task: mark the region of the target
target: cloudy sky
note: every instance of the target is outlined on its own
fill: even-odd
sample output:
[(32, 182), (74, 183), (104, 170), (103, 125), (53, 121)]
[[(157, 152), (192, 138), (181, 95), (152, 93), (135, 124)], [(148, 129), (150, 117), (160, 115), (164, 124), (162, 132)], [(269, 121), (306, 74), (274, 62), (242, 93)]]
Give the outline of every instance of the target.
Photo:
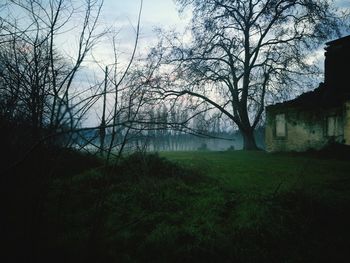
[[(177, 7), (173, 0), (143, 0), (143, 7), (141, 19), (141, 26), (140, 49), (150, 46), (156, 42), (156, 34), (154, 31), (155, 28), (160, 27), (168, 29), (172, 29), (183, 30), (188, 23), (191, 17), (190, 11), (180, 16), (178, 12)], [(133, 26), (135, 26), (137, 22), (138, 13), (140, 6), (140, 0), (105, 0), (100, 22), (105, 25), (108, 26), (112, 25), (120, 32), (118, 37), (120, 49), (125, 51), (131, 48), (135, 37), (135, 32)], [(337, 8), (350, 8), (350, 0), (335, 0)], [(98, 54), (102, 57), (108, 57), (107, 52), (103, 52), (103, 47)]]
[[(155, 28), (174, 29), (180, 31), (184, 30), (191, 17), (190, 12), (185, 13), (180, 16), (178, 12), (177, 7), (173, 0), (144, 0), (141, 17), (139, 49), (139, 53), (145, 52), (143, 51), (156, 43), (157, 39)], [(131, 52), (135, 39), (135, 28), (137, 24), (138, 15), (140, 8), (141, 0), (105, 0), (100, 21), (100, 26), (110, 27), (111, 25), (118, 33), (118, 49), (122, 56), (124, 55), (126, 61), (127, 59), (127, 54)], [(100, 61), (107, 61), (111, 58), (110, 53), (110, 41), (107, 39), (95, 52), (96, 56), (102, 60)]]
[[(141, 18), (141, 25), (139, 47), (139, 54), (145, 53), (145, 50), (155, 44), (157, 40), (155, 28), (175, 29), (181, 32), (188, 24), (191, 17), (190, 11), (183, 14), (179, 15), (178, 8), (173, 0), (143, 0), (143, 6)], [(140, 7), (141, 0), (104, 0), (104, 5), (102, 11), (100, 22), (100, 27), (108, 27), (113, 26), (118, 33), (118, 48), (120, 60), (128, 61), (135, 39), (135, 27), (137, 23), (138, 14)], [(106, 64), (112, 63), (111, 48), (111, 40), (105, 39), (94, 51), (95, 59), (98, 59), (101, 63)], [(350, 0), (336, 0), (336, 6), (340, 8), (350, 8)], [(322, 60), (323, 56), (323, 48), (315, 55), (315, 60)]]
[[(178, 14), (176, 5), (174, 4), (173, 0), (143, 0), (142, 21), (143, 27), (161, 26), (183, 26), (185, 21), (180, 19)], [(118, 25), (119, 23), (127, 25), (129, 21), (135, 22), (137, 17), (140, 6), (140, 0), (105, 0), (104, 4), (103, 13), (103, 19), (110, 22), (110, 21), (114, 22)]]
[[(143, 0), (142, 23), (143, 34), (150, 36), (152, 28), (162, 26), (160, 27), (177, 28), (182, 29), (188, 22), (190, 18), (190, 11), (180, 16), (177, 11), (177, 7), (173, 0)], [(135, 24), (136, 22), (140, 5), (140, 0), (105, 0), (103, 9), (102, 20), (108, 24), (112, 23), (117, 26), (128, 27), (131, 23)], [(335, 0), (336, 6), (340, 8), (350, 8), (350, 0)]]
[[(149, 29), (156, 26), (177, 27), (182, 28), (188, 21), (190, 14), (188, 13), (180, 17), (177, 11), (177, 7), (173, 0), (144, 0), (143, 4), (142, 21), (143, 27)], [(103, 14), (102, 19), (108, 23), (113, 22), (117, 25), (122, 25), (127, 26), (130, 22), (130, 21), (135, 23), (140, 5), (140, 0), (105, 0), (104, 3)], [(337, 6), (341, 8), (350, 8), (350, 0), (335, 0)]]

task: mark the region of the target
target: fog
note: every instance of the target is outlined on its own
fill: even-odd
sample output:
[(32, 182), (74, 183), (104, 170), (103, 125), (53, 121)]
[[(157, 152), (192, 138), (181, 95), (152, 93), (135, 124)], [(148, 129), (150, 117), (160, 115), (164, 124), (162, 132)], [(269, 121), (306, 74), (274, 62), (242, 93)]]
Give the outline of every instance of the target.
[[(125, 149), (129, 149), (129, 151), (141, 150), (151, 152), (178, 151), (224, 151), (243, 150), (243, 141), (241, 133), (238, 131), (228, 132), (224, 132), (217, 134), (196, 135), (185, 133), (176, 133), (173, 131), (162, 131), (155, 135), (148, 131), (149, 134), (136, 134), (126, 139), (122, 137), (119, 138), (119, 144), (123, 144), (122, 139), (125, 143)], [(98, 132), (95, 131), (91, 132), (86, 132), (75, 137), (74, 140), (75, 148), (84, 149), (91, 152), (96, 152), (99, 150), (100, 142)], [(265, 149), (264, 136), (264, 128), (262, 127), (255, 132), (255, 136), (259, 149)], [(107, 146), (110, 142), (110, 136), (106, 135), (106, 142)]]

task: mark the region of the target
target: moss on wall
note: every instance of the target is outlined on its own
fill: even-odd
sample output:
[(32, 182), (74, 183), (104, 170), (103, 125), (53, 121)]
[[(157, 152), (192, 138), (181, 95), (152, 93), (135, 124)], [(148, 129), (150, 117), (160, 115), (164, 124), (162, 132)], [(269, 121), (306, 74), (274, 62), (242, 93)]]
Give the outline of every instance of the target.
[(344, 105), (344, 117), (343, 121), (344, 125), (344, 141), (346, 145), (350, 145), (350, 101), (347, 101)]
[[(343, 106), (332, 108), (306, 109), (302, 107), (287, 107), (282, 104), (267, 107), (266, 112), (266, 129), (265, 134), (266, 150), (271, 152), (282, 151), (305, 151), (311, 149), (320, 149), (332, 142), (345, 143), (350, 144), (350, 101)], [(282, 137), (276, 136), (276, 115), (280, 114), (285, 114), (286, 126), (286, 136)], [(340, 120), (337, 125), (335, 132), (336, 136), (327, 136), (327, 118), (332, 116)]]

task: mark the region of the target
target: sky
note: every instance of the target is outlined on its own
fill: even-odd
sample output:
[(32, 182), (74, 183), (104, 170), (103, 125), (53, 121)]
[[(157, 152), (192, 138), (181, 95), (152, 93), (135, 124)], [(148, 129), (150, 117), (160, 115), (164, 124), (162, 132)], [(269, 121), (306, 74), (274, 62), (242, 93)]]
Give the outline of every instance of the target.
[[(159, 28), (168, 29), (175, 29), (178, 31), (183, 31), (188, 24), (191, 17), (189, 12), (185, 13), (180, 16), (178, 12), (177, 7), (173, 0), (144, 0), (142, 9), (141, 18), (139, 44), (138, 49), (139, 53), (144, 53), (147, 48), (154, 46), (157, 41), (157, 36), (155, 29)], [(101, 27), (108, 27), (113, 26), (116, 31), (118, 31), (118, 36), (117, 38), (119, 50), (127, 61), (127, 54), (130, 54), (134, 45), (135, 37), (136, 37), (135, 30), (137, 23), (141, 0), (105, 0), (101, 16), (99, 23)], [(107, 61), (111, 58), (109, 50), (110, 50), (110, 41), (106, 40), (95, 52), (96, 56), (102, 60)]]
[[(143, 0), (143, 7), (141, 17), (141, 32), (139, 44), (139, 51), (143, 53), (146, 48), (155, 44), (157, 40), (157, 36), (155, 32), (155, 28), (174, 29), (181, 31), (190, 23), (191, 15), (189, 9), (185, 14), (179, 15), (176, 5), (173, 0)], [(132, 49), (135, 38), (135, 28), (137, 21), (141, 0), (104, 0), (104, 4), (99, 22), (100, 28), (113, 26), (118, 33), (118, 42), (120, 50), (126, 54)], [(108, 40), (104, 39), (101, 44), (95, 52), (99, 59), (108, 61), (111, 57), (110, 46), (108, 48)], [(65, 37), (59, 40), (60, 47), (70, 50), (74, 50), (74, 45), (77, 42), (75, 38), (74, 32), (69, 32), (72, 33), (69, 37)], [(350, 8), (350, 0), (335, 0), (337, 8)]]
[(337, 0), (336, 3), (338, 7), (343, 8), (349, 8), (350, 6), (350, 0)]
[[(143, 0), (143, 5), (141, 17), (140, 35), (139, 39), (138, 52), (139, 56), (145, 55), (148, 49), (156, 44), (157, 40), (157, 36), (155, 30), (156, 28), (171, 29), (175, 29), (182, 32), (189, 23), (191, 18), (191, 14), (189, 10), (185, 13), (179, 14), (177, 5), (174, 2), (174, 0)], [(135, 32), (141, 0), (104, 0), (101, 16), (99, 22), (100, 28), (113, 26), (118, 33), (117, 40), (119, 56), (119, 60), (127, 62), (129, 58), (133, 48), (136, 35)], [(94, 49), (94, 59), (104, 65), (113, 63), (113, 56), (111, 52), (111, 37), (107, 37)], [(350, 8), (350, 0), (335, 0), (337, 8)], [(315, 53), (314, 57), (315, 61), (320, 61), (321, 68), (323, 63), (323, 48), (321, 47), (319, 51)], [(94, 65), (95, 70), (99, 67)]]
[[(143, 6), (141, 18), (141, 25), (139, 47), (139, 52), (143, 52), (156, 43), (157, 39), (155, 28), (174, 29), (181, 31), (189, 24), (191, 17), (190, 11), (180, 15), (177, 7), (173, 0), (143, 0)], [(135, 27), (137, 23), (138, 14), (141, 1), (139, 0), (104, 0), (104, 4), (100, 21), (101, 25), (109, 26), (113, 25), (119, 33), (118, 36), (118, 42), (120, 50), (125, 55), (131, 52), (135, 38)], [(107, 62), (110, 57), (109, 47), (101, 45), (98, 51), (96, 49), (96, 56)], [(339, 8), (350, 8), (350, 0), (335, 0), (336, 6)], [(320, 55), (323, 55), (323, 51), (319, 51)], [(128, 59), (126, 55), (124, 59)]]
[[(143, 0), (142, 23), (143, 27), (164, 26), (183, 26), (185, 20), (181, 20), (178, 14), (176, 4), (171, 0)], [(118, 0), (105, 0), (104, 5), (102, 19), (109, 22), (113, 21), (117, 23), (128, 24), (129, 20), (135, 22), (137, 18), (140, 6), (140, 0), (130, 0), (126, 1)]]
[[(142, 23), (143, 27), (147, 32), (151, 28), (157, 26), (173, 27), (184, 28), (190, 17), (190, 13), (188, 12), (180, 17), (177, 11), (177, 7), (173, 0), (144, 0), (143, 2)], [(105, 0), (104, 5), (102, 19), (108, 22), (114, 22), (117, 24), (127, 26), (131, 20), (134, 24), (136, 21), (140, 5), (140, 0)], [(350, 8), (350, 0), (335, 0), (337, 8)]]

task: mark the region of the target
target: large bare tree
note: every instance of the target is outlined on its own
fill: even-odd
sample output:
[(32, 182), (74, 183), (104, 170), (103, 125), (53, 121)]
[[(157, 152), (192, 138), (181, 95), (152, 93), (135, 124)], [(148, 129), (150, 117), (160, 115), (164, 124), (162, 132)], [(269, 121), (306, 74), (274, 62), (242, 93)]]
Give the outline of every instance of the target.
[(191, 28), (191, 35), (185, 42), (176, 34), (165, 34), (162, 40), (161, 52), (167, 64), (173, 65), (172, 79), (176, 81), (181, 80), (181, 84), (176, 88), (163, 85), (162, 92), (167, 96), (189, 96), (205, 102), (228, 117), (239, 129), (243, 136), (244, 142), (244, 149), (249, 150), (258, 148), (254, 136), (254, 131), (261, 121), (267, 95), (280, 95), (284, 92), (290, 92), (292, 87), (305, 85), (305, 80), (307, 76), (315, 78), (317, 71), (315, 67), (310, 65), (309, 54), (327, 39), (340, 33), (341, 25), (344, 21), (345, 16), (335, 9), (330, 1), (324, 0), (176, 0), (182, 10), (192, 7), (193, 13)]

